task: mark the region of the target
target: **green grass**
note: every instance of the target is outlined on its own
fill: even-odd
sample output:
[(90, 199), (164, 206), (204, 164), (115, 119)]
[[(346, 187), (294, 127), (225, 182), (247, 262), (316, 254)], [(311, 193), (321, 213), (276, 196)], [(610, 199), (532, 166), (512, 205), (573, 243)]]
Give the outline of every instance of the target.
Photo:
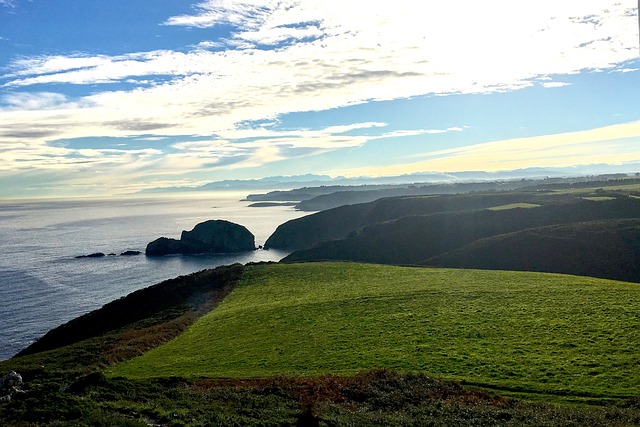
[(590, 196), (588, 197), (582, 197), (582, 199), (592, 201), (608, 201), (617, 199), (615, 197), (601, 196)]
[(135, 378), (172, 377), (242, 378), (288, 376), (316, 376), (329, 373), (348, 375), (374, 368), (385, 368), (426, 374), (505, 390), (576, 396), (617, 397), (640, 395), (640, 365), (637, 360), (640, 331), (640, 285), (581, 277), (537, 273), (413, 268), (345, 263), (284, 264), (248, 266), (240, 285), (219, 306), (170, 343), (108, 370), (108, 375)]
[(525, 203), (515, 203), (511, 204), (499, 206), (488, 208), (488, 210), (497, 211), (502, 210), (506, 210), (520, 208), (526, 209), (539, 207), (541, 206), (537, 204)]
[(613, 190), (632, 191), (640, 191), (640, 184), (629, 184), (627, 185), (621, 185), (615, 186), (607, 187), (605, 188)]
[(606, 192), (610, 191), (626, 193), (640, 191), (640, 184), (634, 184), (610, 185), (596, 185), (588, 187), (567, 188), (563, 189), (555, 189), (548, 193), (543, 194), (553, 194), (557, 195), (570, 194), (590, 194), (596, 192)]

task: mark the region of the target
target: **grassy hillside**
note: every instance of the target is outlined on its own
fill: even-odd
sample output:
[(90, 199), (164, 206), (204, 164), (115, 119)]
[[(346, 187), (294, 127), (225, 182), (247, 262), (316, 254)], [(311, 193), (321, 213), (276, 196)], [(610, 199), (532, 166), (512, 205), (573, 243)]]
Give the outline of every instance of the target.
[[(302, 265), (263, 265), (222, 267), (160, 283), (71, 322), (74, 339), (68, 346), (63, 328), (48, 336), (51, 349), (0, 361), (0, 377), (11, 369), (20, 372), (25, 382), (9, 403), (0, 403), (0, 426), (190, 426), (411, 425), (556, 426), (625, 426), (638, 424), (640, 417), (637, 364), (631, 363), (638, 342), (637, 285), (551, 275), (421, 269), (329, 263)], [(180, 370), (195, 360), (193, 351), (212, 359), (196, 361), (195, 370), (184, 373), (188, 378), (141, 378), (105, 377), (100, 370), (141, 353), (179, 334), (234, 287), (239, 278), (243, 284), (220, 307), (223, 316), (209, 319), (200, 342), (185, 355), (180, 347), (165, 362), (179, 361)], [(425, 371), (475, 384), (489, 375), (492, 392), (426, 376)], [(264, 375), (270, 378), (198, 378), (211, 370), (246, 375)], [(569, 406), (515, 400), (516, 395), (547, 401), (581, 403)], [(390, 370), (359, 371), (361, 366), (395, 366), (407, 373)], [(151, 376), (180, 372), (167, 365)], [(277, 372), (298, 373), (305, 376), (274, 376)], [(89, 327), (84, 339), (77, 333)]]
[[(617, 218), (640, 218), (640, 200), (627, 197), (609, 201), (593, 201), (578, 199), (526, 209), (519, 208), (494, 210), (484, 209), (439, 213), (430, 215), (408, 216), (391, 221), (377, 223), (367, 226), (345, 238), (317, 244), (309, 248), (296, 251), (285, 258), (285, 262), (316, 260), (347, 260), (363, 262), (394, 264), (418, 264), (430, 258), (462, 247), (480, 239), (530, 228), (552, 225)], [(493, 206), (504, 207), (505, 203), (500, 203)], [(594, 239), (593, 244), (597, 246), (599, 242)]]
[[(364, 192), (331, 193), (306, 202), (304, 210), (325, 209), (338, 205), (347, 205), (326, 210), (291, 221), (281, 225), (266, 242), (265, 247), (288, 250), (295, 250), (308, 248), (316, 244), (332, 240), (345, 238), (349, 234), (365, 226), (410, 216), (450, 212), (458, 212), (520, 204), (524, 206), (573, 203), (585, 198), (594, 197), (611, 199), (640, 198), (638, 179), (554, 184), (541, 184), (525, 189), (513, 191), (499, 191), (500, 185), (495, 191), (479, 192), (472, 192), (472, 184), (468, 194), (447, 195), (446, 185), (442, 186), (441, 191), (425, 192), (430, 195), (378, 198), (388, 196), (388, 193)], [(410, 194), (419, 194), (425, 187), (413, 187)], [(505, 187), (519, 184), (503, 183)], [(457, 184), (458, 188), (467, 186), (465, 184)], [(367, 202), (375, 197), (375, 201)]]
[(479, 240), (455, 250), (437, 256), (425, 261), (423, 265), (444, 267), (554, 272), (586, 276), (608, 278), (618, 280), (640, 282), (640, 218), (574, 223), (527, 229), (513, 233), (503, 234)]
[[(289, 250), (294, 250), (306, 248), (322, 242), (345, 238), (352, 232), (369, 225), (401, 218), (407, 216), (424, 215), (448, 212), (457, 212), (481, 209), (497, 206), (531, 201), (532, 197), (538, 203), (557, 201), (558, 197), (533, 193), (494, 193), (488, 194), (450, 195), (382, 198), (369, 203), (342, 206), (289, 221), (281, 225), (277, 229), (269, 238), (265, 244), (265, 248), (271, 248)], [(573, 199), (573, 196), (561, 196), (561, 198)]]
[(91, 351), (80, 351), (91, 358), (101, 358), (110, 360), (127, 358), (167, 341), (180, 333), (200, 316), (215, 307), (233, 288), (241, 276), (244, 266), (236, 264), (179, 277), (139, 290), (105, 305), (101, 308), (81, 316), (53, 329), (17, 355), (22, 356), (45, 352), (78, 343), (85, 340), (101, 337)]
[(392, 187), (372, 189), (367, 191), (354, 191), (351, 188), (346, 191), (337, 191), (317, 196), (311, 199), (304, 200), (297, 204), (296, 208), (303, 211), (317, 211), (329, 209), (345, 205), (367, 203), (383, 198), (406, 196), (442, 195), (449, 194), (463, 194), (475, 192), (502, 191), (501, 192), (524, 188), (531, 185), (531, 181), (514, 181), (479, 182), (465, 183), (452, 183), (421, 185), (408, 185), (397, 188)]
[(315, 376), (325, 374), (352, 374), (372, 368), (389, 368), (404, 371), (415, 371), (495, 388), (550, 394), (607, 397), (640, 395), (640, 366), (637, 362), (637, 347), (640, 342), (640, 318), (638, 314), (640, 285), (579, 277), (535, 273), (412, 268), (344, 263), (312, 263), (306, 264), (248, 266), (239, 285), (219, 307), (202, 318), (178, 338), (139, 357), (109, 369), (109, 375), (141, 378), (178, 376), (182, 377), (245, 378), (279, 376)]
[(614, 191), (619, 188), (625, 192), (632, 191), (638, 192), (640, 180), (636, 178), (607, 177), (593, 178), (583, 177), (546, 180), (517, 180), (445, 183), (437, 184), (338, 186), (328, 186), (298, 189), (287, 191), (277, 191), (264, 195), (249, 195), (248, 200), (301, 200), (295, 208), (305, 211), (317, 211), (329, 209), (345, 205), (365, 203), (388, 197), (425, 195), (464, 194), (475, 193), (502, 192), (523, 189), (533, 192), (540, 191), (564, 191), (584, 193), (598, 191)]

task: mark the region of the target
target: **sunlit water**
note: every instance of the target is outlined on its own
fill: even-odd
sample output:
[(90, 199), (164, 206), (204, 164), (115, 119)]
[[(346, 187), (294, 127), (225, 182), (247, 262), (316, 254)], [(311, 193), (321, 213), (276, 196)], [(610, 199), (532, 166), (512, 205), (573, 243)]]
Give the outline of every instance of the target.
[(144, 251), (147, 243), (161, 236), (179, 238), (182, 230), (191, 230), (197, 223), (210, 219), (224, 219), (246, 226), (256, 237), (256, 245), (262, 245), (279, 224), (304, 215), (290, 207), (252, 208), (240, 200), (246, 193), (208, 193), (176, 197), (148, 197), (102, 200), (0, 202), (0, 360), (7, 359), (52, 328), (126, 294), (170, 278), (221, 265), (259, 261), (277, 261), (287, 254), (281, 251), (265, 250), (229, 255), (214, 255), (147, 257), (143, 255), (75, 259), (76, 256), (98, 252), (119, 254), (127, 250)]

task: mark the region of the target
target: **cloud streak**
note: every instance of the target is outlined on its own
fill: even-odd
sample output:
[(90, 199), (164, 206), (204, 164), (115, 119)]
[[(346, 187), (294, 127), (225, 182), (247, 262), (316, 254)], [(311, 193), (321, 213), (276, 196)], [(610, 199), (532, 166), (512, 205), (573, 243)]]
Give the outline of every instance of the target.
[(640, 162), (640, 121), (582, 131), (496, 141), (458, 148), (435, 151), (422, 156), (422, 160), (410, 160), (401, 166), (388, 166), (332, 171), (336, 175), (356, 176), (369, 175), (397, 175), (424, 171), (455, 172), (468, 170), (500, 171), (533, 167), (564, 167), (576, 165), (586, 165), (594, 163), (594, 158), (599, 163), (619, 164)]
[[(215, 165), (234, 167), (265, 164), (305, 154), (363, 145), (373, 137), (345, 135), (342, 129), (278, 131), (257, 127), (246, 129), (240, 124), (275, 119), (288, 113), (330, 110), (377, 100), (388, 100), (420, 96), (502, 92), (521, 89), (539, 83), (549, 89), (568, 84), (553, 78), (586, 70), (614, 69), (637, 55), (637, 23), (634, 9), (627, 4), (598, 0), (541, 0), (529, 8), (511, 0), (416, 2), (412, 0), (383, 1), (293, 0), (207, 0), (194, 5), (193, 13), (170, 17), (162, 25), (200, 29), (231, 25), (231, 35), (225, 40), (212, 42), (205, 39), (186, 52), (159, 50), (113, 55), (79, 54), (26, 57), (14, 60), (0, 79), (5, 94), (0, 96), (0, 148), (11, 154), (0, 163), (3, 170), (23, 170), (26, 165), (36, 168), (78, 168), (81, 161), (95, 162), (96, 155), (72, 160), (64, 150), (53, 150), (48, 143), (55, 140), (106, 136), (115, 137), (191, 135), (209, 138), (207, 142), (176, 145), (174, 154), (100, 152), (106, 163), (122, 164), (127, 155), (136, 157), (132, 162), (150, 163), (173, 174), (175, 164), (190, 170)], [(424, 135), (453, 130), (424, 129), (377, 133), (376, 138)], [(87, 89), (74, 98), (56, 92), (56, 85), (72, 85)], [(0, 5), (8, 6), (13, 2), (0, 0)]]
[(240, 27), (246, 27), (256, 29), (278, 9), (279, 3), (283, 4), (286, 9), (293, 2), (284, 2), (253, 0), (248, 1), (246, 0), (235, 1), (231, 0), (212, 0), (197, 4), (194, 8), (196, 13), (189, 15), (174, 16), (168, 19), (164, 24), (205, 28), (223, 24), (230, 24)]

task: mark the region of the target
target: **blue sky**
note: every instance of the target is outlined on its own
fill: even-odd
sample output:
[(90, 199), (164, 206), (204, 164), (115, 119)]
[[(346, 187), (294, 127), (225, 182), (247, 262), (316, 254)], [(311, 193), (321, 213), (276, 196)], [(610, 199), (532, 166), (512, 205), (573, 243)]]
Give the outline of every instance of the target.
[(640, 71), (636, 0), (540, 0), (529, 7), (511, 0), (425, 2), (414, 0), (378, 1), (296, 0), (120, 1), (0, 0), (0, 197), (33, 196), (91, 196), (129, 193), (153, 187), (200, 185), (211, 181), (312, 173), (336, 176), (379, 176), (431, 171), (506, 170), (532, 167), (562, 167), (603, 163), (625, 166), (640, 161)]

